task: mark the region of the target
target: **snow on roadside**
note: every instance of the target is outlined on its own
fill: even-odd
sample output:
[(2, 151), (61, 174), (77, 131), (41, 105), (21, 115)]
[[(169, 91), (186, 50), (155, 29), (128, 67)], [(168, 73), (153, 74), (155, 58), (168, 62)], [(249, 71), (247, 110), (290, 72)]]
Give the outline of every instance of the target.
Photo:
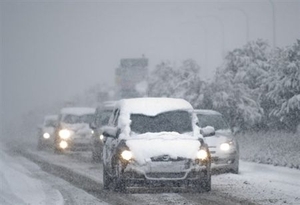
[(300, 144), (300, 134), (295, 134), (282, 132), (278, 131), (278, 132), (272, 131), (274, 132), (255, 132), (236, 135), (240, 146), (240, 158), (244, 160), (249, 161), (266, 164), (272, 164), (275, 166), (283, 166), (296, 169), (300, 169), (300, 154), (299, 150)]
[(27, 160), (20, 157), (12, 157), (6, 154), (1, 147), (0, 154), (0, 192), (0, 204), (9, 205), (19, 204), (20, 205), (24, 204), (28, 205), (33, 205), (37, 204), (41, 205), (45, 204), (50, 205), (61, 205), (65, 203), (61, 194), (58, 190), (52, 188), (48, 185), (37, 179), (33, 177), (31, 172), (23, 166), (21, 164)]
[(238, 175), (234, 174), (229, 174), (217, 175), (212, 178), (213, 182), (216, 186), (213, 186), (213, 190), (214, 189), (225, 194), (229, 194), (241, 199), (242, 200), (249, 200), (257, 204), (269, 205), (280, 204), (290, 204), (288, 205), (300, 204), (300, 181), (296, 179), (300, 179), (300, 171), (283, 167), (276, 167), (268, 165), (254, 163), (248, 162), (240, 161), (240, 172)]

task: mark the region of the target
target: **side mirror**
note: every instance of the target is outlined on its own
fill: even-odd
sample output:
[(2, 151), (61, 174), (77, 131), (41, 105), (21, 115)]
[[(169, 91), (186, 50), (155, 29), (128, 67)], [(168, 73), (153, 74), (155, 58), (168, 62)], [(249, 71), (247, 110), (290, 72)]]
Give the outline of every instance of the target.
[(120, 129), (116, 127), (107, 126), (103, 126), (105, 127), (102, 127), (104, 137), (118, 138), (120, 134)]
[(204, 136), (202, 137), (206, 137), (215, 135), (215, 131), (214, 127), (210, 126), (205, 126), (207, 127), (201, 128), (200, 133), (202, 135)]

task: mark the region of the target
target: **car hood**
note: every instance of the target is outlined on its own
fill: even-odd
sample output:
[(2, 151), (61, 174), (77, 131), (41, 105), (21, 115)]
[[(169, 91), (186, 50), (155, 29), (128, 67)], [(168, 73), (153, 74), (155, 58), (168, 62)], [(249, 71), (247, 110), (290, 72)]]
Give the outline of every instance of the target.
[(171, 159), (184, 158), (195, 159), (201, 144), (199, 140), (191, 134), (181, 134), (174, 132), (164, 132), (160, 133), (147, 133), (139, 135), (134, 135), (131, 139), (127, 139), (126, 144), (133, 154), (133, 158), (140, 164), (144, 164), (150, 161), (154, 157), (166, 156)]
[(232, 140), (233, 136), (232, 138), (232, 132), (229, 130), (217, 130), (215, 135), (214, 136), (206, 137), (205, 138), (205, 142), (207, 143), (209, 147), (212, 147), (217, 146), (225, 142), (227, 142), (231, 140)]
[(54, 132), (54, 128), (52, 127), (43, 127), (42, 131), (43, 129), (43, 133), (49, 133), (51, 136)]

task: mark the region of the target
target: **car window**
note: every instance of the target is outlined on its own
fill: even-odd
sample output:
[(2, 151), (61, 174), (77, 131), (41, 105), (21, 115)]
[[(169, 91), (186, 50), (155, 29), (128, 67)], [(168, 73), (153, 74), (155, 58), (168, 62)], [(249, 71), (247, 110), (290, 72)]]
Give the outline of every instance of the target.
[(55, 127), (56, 125), (56, 120), (52, 119), (47, 119), (46, 121), (45, 119), (44, 126), (47, 127)]
[(199, 122), (199, 126), (202, 127), (211, 126), (215, 128), (215, 130), (230, 129), (228, 124), (227, 123), (223, 118), (222, 115), (209, 115), (197, 114), (197, 115)]
[(176, 132), (181, 133), (190, 132), (193, 130), (192, 125), (191, 115), (189, 112), (185, 111), (171, 111), (169, 112), (165, 112), (155, 116), (149, 116), (141, 114), (131, 114), (130, 118), (131, 120), (131, 131), (138, 133), (155, 132)]
[(65, 123), (73, 124), (80, 123), (87, 123), (87, 124), (91, 123), (94, 119), (94, 114), (79, 115), (75, 115), (69, 114), (67, 115), (65, 115), (62, 120)]

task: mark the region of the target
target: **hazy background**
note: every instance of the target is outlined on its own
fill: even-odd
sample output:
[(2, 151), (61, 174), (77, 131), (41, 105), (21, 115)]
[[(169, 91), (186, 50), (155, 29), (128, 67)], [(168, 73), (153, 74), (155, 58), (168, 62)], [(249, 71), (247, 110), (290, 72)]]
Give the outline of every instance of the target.
[[(290, 45), (300, 38), (300, 1), (278, 0), (266, 0), (188, 1), (164, 1), (162, 3), (146, 1), (92, 1), (88, 2), (78, 1), (74, 2), (68, 1), (0, 1), (0, 40), (1, 67), (0, 100), (2, 123), (10, 124), (19, 120), (22, 114), (39, 106), (48, 106), (57, 101), (63, 101), (97, 83), (103, 82), (113, 86), (114, 82), (114, 70), (119, 64), (121, 58), (133, 58), (145, 55), (149, 60), (149, 70), (153, 69), (161, 60), (168, 60), (176, 64), (185, 59), (192, 58), (196, 60), (201, 67), (201, 75), (205, 78), (212, 78), (214, 71), (222, 62), (224, 53), (237, 47), (241, 47), (249, 40), (254, 40), (258, 38), (267, 39), (272, 46), (281, 46)], [(275, 34), (273, 30), (273, 4), (275, 15)]]

